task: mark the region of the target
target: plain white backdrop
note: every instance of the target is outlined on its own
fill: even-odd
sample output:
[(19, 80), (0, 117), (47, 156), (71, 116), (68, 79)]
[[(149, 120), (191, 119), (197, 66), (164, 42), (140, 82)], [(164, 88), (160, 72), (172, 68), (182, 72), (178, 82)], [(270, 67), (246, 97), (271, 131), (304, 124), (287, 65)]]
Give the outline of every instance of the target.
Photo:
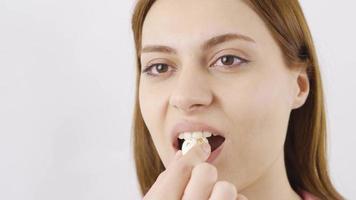
[[(94, 1), (44, 0), (0, 0), (0, 199), (13, 200), (89, 200), (140, 199), (134, 168), (130, 141), (134, 92), (135, 69), (133, 39), (130, 24), (131, 15), (135, 1), (109, 0)], [(356, 2), (351, 0), (328, 1), (324, 0), (303, 0), (301, 3), (308, 21), (318, 50), (326, 97), (329, 132), (329, 156), (331, 176), (338, 190), (348, 199), (356, 199), (356, 190), (354, 184), (356, 177), (356, 133), (354, 128), (356, 108), (356, 58), (355, 54), (356, 42)]]

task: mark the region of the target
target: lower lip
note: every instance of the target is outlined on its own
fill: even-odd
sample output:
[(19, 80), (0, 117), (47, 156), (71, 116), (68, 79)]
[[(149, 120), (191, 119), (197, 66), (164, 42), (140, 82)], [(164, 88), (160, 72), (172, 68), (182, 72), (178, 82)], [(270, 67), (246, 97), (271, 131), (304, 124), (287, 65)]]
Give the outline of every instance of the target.
[(219, 147), (212, 152), (211, 153), (208, 159), (207, 160), (208, 163), (213, 163), (213, 162), (220, 154), (223, 148), (224, 143), (222, 143)]

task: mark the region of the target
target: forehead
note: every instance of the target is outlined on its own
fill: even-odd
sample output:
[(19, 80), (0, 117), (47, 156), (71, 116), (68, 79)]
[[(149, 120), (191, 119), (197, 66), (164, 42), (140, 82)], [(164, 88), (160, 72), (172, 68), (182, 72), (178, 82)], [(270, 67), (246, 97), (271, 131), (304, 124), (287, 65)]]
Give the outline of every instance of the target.
[(201, 44), (206, 40), (214, 36), (226, 33), (239, 33), (253, 38), (257, 43), (262, 42), (268, 37), (268, 32), (263, 22), (253, 10), (245, 3), (241, 0), (158, 0), (153, 5), (146, 16), (142, 32), (142, 46), (154, 44), (159, 44), (178, 47), (186, 45)]

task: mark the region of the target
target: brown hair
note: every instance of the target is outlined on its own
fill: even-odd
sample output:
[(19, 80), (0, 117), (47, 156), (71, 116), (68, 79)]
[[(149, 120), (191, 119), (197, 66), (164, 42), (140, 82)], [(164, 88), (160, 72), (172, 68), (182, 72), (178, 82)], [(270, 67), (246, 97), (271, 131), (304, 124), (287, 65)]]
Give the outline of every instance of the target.
[[(306, 67), (310, 84), (310, 91), (307, 99), (304, 105), (297, 109), (292, 110), (289, 121), (286, 139), (284, 147), (286, 170), (291, 187), (296, 191), (305, 190), (322, 199), (343, 199), (343, 197), (337, 192), (332, 183), (328, 174), (326, 139), (326, 123), (323, 90), (318, 61), (311, 34), (302, 10), (297, 0), (244, 0), (261, 18), (267, 26), (270, 32), (284, 53), (284, 59), (289, 67), (295, 66)], [(139, 106), (138, 97), (138, 90), (141, 67), (140, 60), (141, 40), (143, 23), (148, 12), (155, 0), (138, 0), (132, 18), (132, 27), (134, 35), (136, 54), (137, 69), (135, 99), (134, 115), (133, 120), (133, 145), (137, 176), (142, 194), (145, 194), (153, 184), (160, 173), (165, 169), (156, 150), (148, 130), (143, 120)]]

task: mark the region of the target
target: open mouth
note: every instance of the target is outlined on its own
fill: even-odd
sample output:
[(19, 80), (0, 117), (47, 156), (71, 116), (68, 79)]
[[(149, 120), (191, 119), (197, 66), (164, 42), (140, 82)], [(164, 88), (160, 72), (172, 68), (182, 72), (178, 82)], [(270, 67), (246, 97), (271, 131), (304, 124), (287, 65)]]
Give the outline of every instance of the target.
[[(215, 150), (224, 143), (225, 139), (223, 136), (217, 135), (212, 135), (209, 137), (207, 137), (208, 142), (211, 147), (211, 152), (213, 152)], [(182, 144), (183, 146), (184, 139), (177, 138), (178, 142), (178, 149), (181, 150), (182, 150)]]

